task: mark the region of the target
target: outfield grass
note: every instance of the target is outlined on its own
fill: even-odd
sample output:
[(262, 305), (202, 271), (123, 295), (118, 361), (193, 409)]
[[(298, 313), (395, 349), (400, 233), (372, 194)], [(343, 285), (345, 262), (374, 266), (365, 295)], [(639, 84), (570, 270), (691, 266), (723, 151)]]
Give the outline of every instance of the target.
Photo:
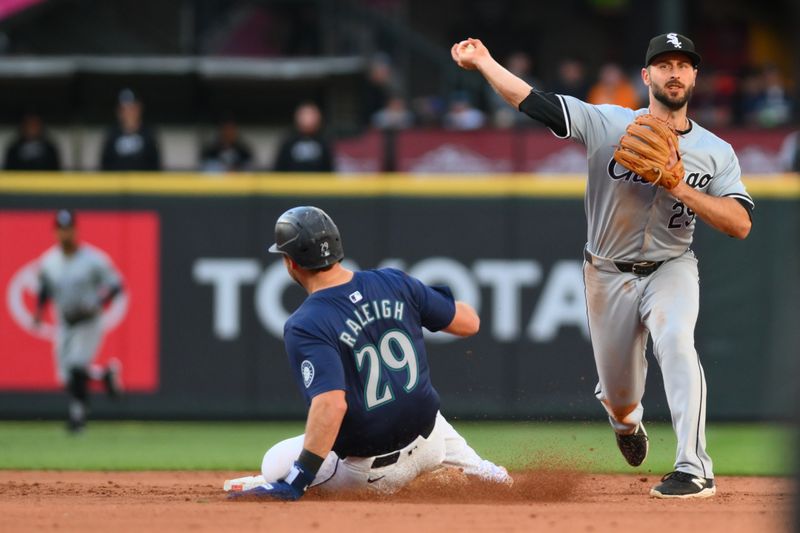
[[(61, 422), (0, 422), (0, 469), (129, 470), (258, 470), (263, 453), (272, 443), (303, 432), (303, 424), (294, 422), (115, 422), (92, 421), (84, 433), (77, 436), (67, 435)], [(613, 434), (606, 423), (466, 422), (453, 424), (480, 455), (514, 469), (541, 462), (577, 467), (595, 472), (637, 472), (660, 475), (672, 469), (676, 442), (671, 427), (665, 424), (647, 424), (651, 442), (650, 455), (641, 469), (629, 468), (617, 451)], [(713, 424), (706, 431), (717, 475), (756, 475), (785, 476), (792, 472), (793, 431), (786, 426), (758, 424)]]

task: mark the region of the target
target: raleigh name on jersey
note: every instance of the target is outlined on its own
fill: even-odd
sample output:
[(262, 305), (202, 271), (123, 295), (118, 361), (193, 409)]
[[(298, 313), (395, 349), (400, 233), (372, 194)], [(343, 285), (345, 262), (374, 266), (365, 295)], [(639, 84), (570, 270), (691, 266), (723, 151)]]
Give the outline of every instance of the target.
[(348, 456), (367, 457), (389, 453), (401, 448), (431, 428), (439, 408), (439, 396), (431, 384), (422, 328), (437, 331), (448, 326), (455, 315), (455, 303), (450, 290), (445, 287), (430, 287), (396, 269), (381, 269), (355, 273), (350, 282), (312, 293), (285, 323), (284, 336), (289, 361), (300, 388), (309, 404), (315, 395), (334, 390), (344, 390), (348, 408), (333, 449), (341, 459)]
[[(648, 113), (647, 109), (634, 110), (614, 105), (592, 105), (570, 96), (558, 95), (566, 123), (566, 135), (560, 137), (574, 139), (587, 147), (589, 167), (585, 203), (588, 225), (588, 249), (597, 256), (629, 261), (661, 261), (679, 256), (690, 247), (695, 224), (695, 214), (662, 187), (652, 185), (617, 163), (613, 158), (613, 152), (627, 126), (639, 115)], [(692, 121), (690, 130), (679, 135), (679, 149), (685, 169), (684, 181), (697, 190), (719, 197), (734, 197), (752, 209), (754, 205), (741, 180), (741, 172), (738, 161), (730, 145)]]

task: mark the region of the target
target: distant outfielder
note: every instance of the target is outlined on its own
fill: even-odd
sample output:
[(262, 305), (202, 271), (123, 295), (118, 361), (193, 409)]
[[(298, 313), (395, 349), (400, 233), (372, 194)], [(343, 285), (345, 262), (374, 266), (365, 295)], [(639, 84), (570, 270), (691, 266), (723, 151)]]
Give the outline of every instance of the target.
[(289, 275), (310, 294), (284, 325), (284, 338), (289, 360), (299, 386), (310, 405), (305, 434), (280, 442), (267, 451), (262, 461), (262, 475), (226, 481), (224, 488), (236, 494), (254, 495), (286, 500), (298, 500), (308, 488), (319, 490), (366, 489), (387, 493), (395, 492), (421, 474), (446, 466), (459, 468), (467, 475), (507, 485), (512, 481), (505, 468), (481, 459), (439, 412), (439, 397), (431, 382), (422, 328), (465, 337), (477, 333), (480, 319), (469, 305), (455, 300), (447, 287), (430, 287), (394, 268), (353, 272), (340, 265), (344, 255), (338, 228), (327, 214), (315, 207), (296, 207), (280, 216), (275, 227), (276, 242), (269, 251), (281, 254)]
[(649, 90), (649, 109), (634, 110), (612, 105), (590, 105), (570, 96), (547, 93), (533, 88), (497, 63), (480, 40), (470, 39), (452, 45), (452, 59), (464, 69), (477, 70), (509, 104), (549, 127), (557, 137), (574, 139), (587, 147), (589, 170), (585, 196), (588, 231), (584, 268), (589, 323), (599, 381), (595, 393), (607, 411), (621, 451), (629, 465), (638, 466), (646, 459), (649, 443), (642, 421), (642, 404), (647, 366), (645, 351), (648, 336), (652, 334), (655, 356), (662, 369), (666, 393), (678, 442), (675, 469), (650, 491), (653, 496), (663, 498), (711, 497), (716, 490), (705, 438), (706, 380), (693, 340), (699, 305), (698, 262), (690, 248), (696, 216), (723, 233), (742, 239), (750, 233), (753, 202), (742, 183), (740, 168), (732, 147), (687, 117), (687, 105), (694, 87), (700, 58), (691, 40), (674, 32), (651, 39), (640, 76)]
[(90, 380), (102, 380), (110, 397), (116, 397), (120, 394), (119, 373), (119, 363), (115, 361), (104, 369), (92, 364), (102, 340), (101, 314), (104, 306), (111, 302), (122, 290), (120, 275), (105, 256), (96, 249), (78, 242), (76, 232), (76, 216), (71, 210), (59, 210), (55, 218), (57, 244), (46, 251), (40, 259), (39, 292), (34, 321), (37, 325), (41, 322), (46, 303), (52, 298), (56, 309), (56, 334), (54, 344), (54, 352), (59, 381), (64, 384), (71, 399), (69, 408), (68, 429), (73, 432), (82, 431), (86, 422)]

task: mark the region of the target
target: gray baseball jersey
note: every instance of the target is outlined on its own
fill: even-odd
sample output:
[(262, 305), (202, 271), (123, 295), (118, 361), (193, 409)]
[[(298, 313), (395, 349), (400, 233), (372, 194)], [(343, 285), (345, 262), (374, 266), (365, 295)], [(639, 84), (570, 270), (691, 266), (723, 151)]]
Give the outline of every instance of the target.
[[(588, 249), (598, 256), (628, 261), (659, 261), (680, 256), (691, 245), (695, 222), (694, 214), (662, 187), (653, 186), (634, 173), (617, 164), (613, 157), (614, 148), (628, 125), (639, 115), (647, 113), (647, 109), (634, 110), (612, 105), (590, 105), (572, 97), (559, 95), (566, 116), (567, 136), (587, 146), (589, 170), (585, 200), (588, 228)], [(693, 121), (690, 131), (679, 136), (679, 148), (686, 172), (685, 181), (697, 190), (716, 196), (730, 196), (745, 202), (752, 207), (753, 203), (742, 182), (739, 164), (731, 146)]]
[(66, 256), (59, 246), (54, 246), (43, 254), (40, 264), (40, 282), (46, 285), (62, 318), (79, 313), (96, 314), (100, 311), (102, 292), (119, 284), (119, 276), (105, 255), (93, 247), (81, 244), (72, 256)]
[[(71, 368), (84, 368), (89, 365), (96, 355), (102, 336), (102, 329), (100, 321), (101, 301), (103, 293), (121, 282), (119, 275), (105, 255), (95, 248), (82, 244), (72, 256), (66, 256), (59, 246), (54, 246), (45, 252), (41, 258), (39, 279), (48, 289), (59, 315), (54, 346), (54, 352), (59, 379), (65, 382)], [(83, 317), (80, 321), (73, 324), (68, 320), (72, 317)]]
[[(591, 105), (569, 96), (555, 95), (534, 90), (519, 106), (522, 111), (549, 126), (558, 137), (574, 139), (587, 147), (589, 169), (585, 198), (588, 227), (584, 276), (590, 332), (599, 381), (595, 392), (605, 409), (616, 433), (633, 433), (641, 422), (644, 410), (642, 403), (647, 369), (645, 354), (648, 336), (652, 335), (655, 357), (660, 365), (677, 440), (675, 470), (713, 479), (712, 462), (705, 449), (706, 384), (703, 369), (694, 346), (694, 329), (699, 308), (699, 290), (697, 261), (690, 249), (695, 225), (695, 214), (663, 188), (652, 185), (614, 161), (613, 152), (628, 124), (647, 109), (634, 110), (612, 105)], [(741, 181), (741, 170), (731, 146), (692, 121), (690, 130), (679, 134), (679, 148), (685, 168), (684, 181), (695, 189), (714, 196), (734, 198), (751, 210), (754, 204)], [(631, 271), (630, 262), (655, 261), (644, 270)]]

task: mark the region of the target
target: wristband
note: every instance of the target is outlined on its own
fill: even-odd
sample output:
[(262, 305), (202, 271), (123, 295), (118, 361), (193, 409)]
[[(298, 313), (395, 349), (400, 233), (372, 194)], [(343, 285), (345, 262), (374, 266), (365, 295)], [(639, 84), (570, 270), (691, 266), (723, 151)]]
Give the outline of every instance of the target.
[(291, 488), (294, 493), (294, 499), (300, 498), (305, 492), (314, 480), (315, 477), (323, 462), (322, 458), (304, 448), (300, 455), (293, 465), (283, 482), (287, 483)]
[(305, 449), (303, 449), (297, 460), (297, 462), (306, 473), (313, 479), (319, 470), (324, 460), (323, 458)]

